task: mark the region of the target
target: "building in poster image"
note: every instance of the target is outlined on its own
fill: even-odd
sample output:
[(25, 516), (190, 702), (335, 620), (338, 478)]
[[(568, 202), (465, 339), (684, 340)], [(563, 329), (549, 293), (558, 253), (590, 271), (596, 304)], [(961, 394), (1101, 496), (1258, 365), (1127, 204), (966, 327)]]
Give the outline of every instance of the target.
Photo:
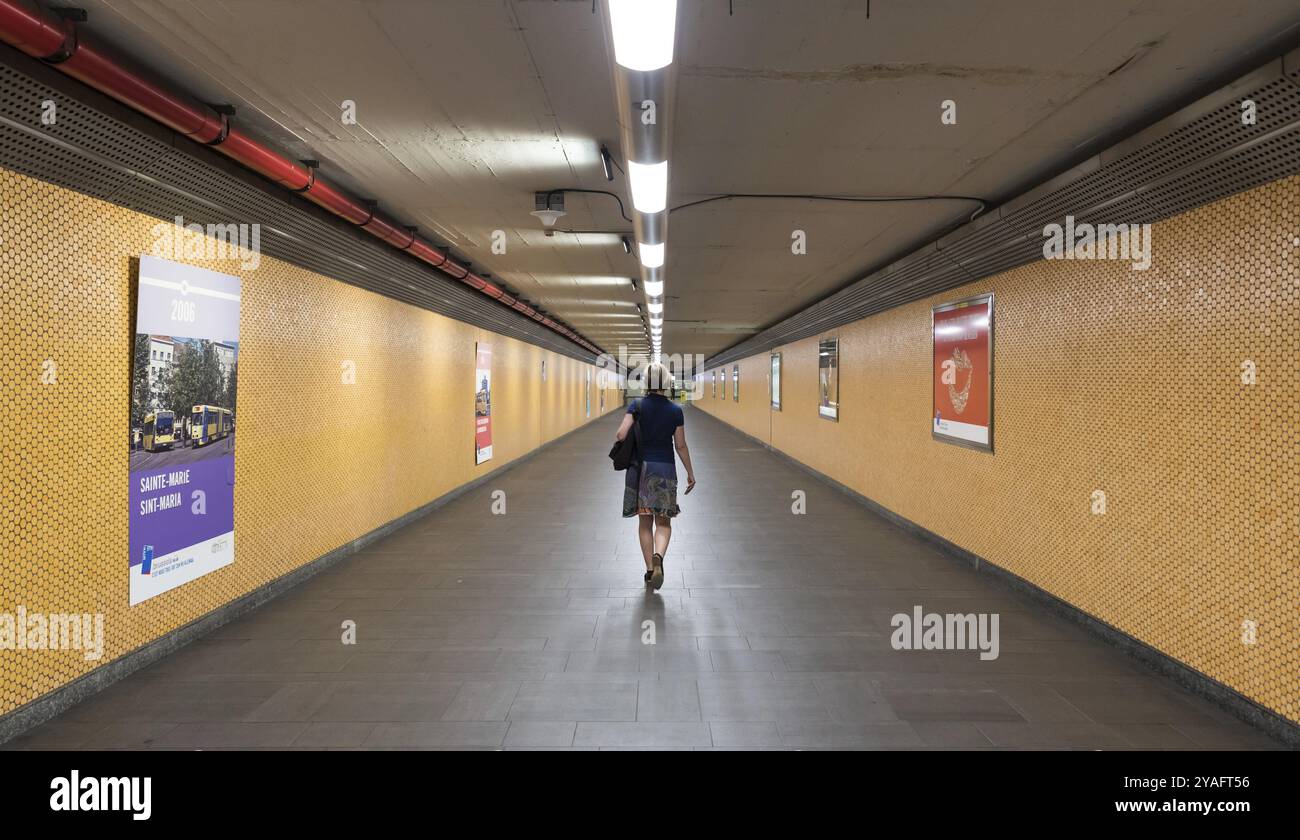
[(129, 602), (133, 606), (234, 562), (234, 478), (241, 285), (239, 278), (148, 256), (140, 257), (137, 319), (134, 344), (129, 446)]
[(933, 378), (932, 433), (935, 438), (978, 448), (992, 450), (992, 342), (993, 298), (991, 294), (933, 308)]
[(770, 357), (770, 377), (771, 399), (771, 409), (778, 411), (781, 409), (781, 353), (773, 353)]
[(819, 381), (819, 416), (834, 421), (838, 421), (838, 338), (830, 338), (820, 340), (818, 361)]
[(492, 434), (491, 419), (492, 403), (491, 380), (491, 344), (479, 342), (476, 346), (475, 441), (476, 465), (492, 459)]

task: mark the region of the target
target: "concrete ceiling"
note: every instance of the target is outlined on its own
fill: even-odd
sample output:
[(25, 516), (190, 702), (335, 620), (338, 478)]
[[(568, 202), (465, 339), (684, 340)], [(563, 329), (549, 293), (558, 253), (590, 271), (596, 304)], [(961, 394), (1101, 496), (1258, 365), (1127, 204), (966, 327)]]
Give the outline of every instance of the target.
[[(680, 0), (670, 206), (722, 193), (778, 193), (893, 196), (955, 193), (1004, 200), (1295, 42), (1300, 25), (1297, 0), (988, 0), (872, 0), (852, 0), (733, 0)], [(321, 159), (323, 173), (431, 235), (610, 350), (639, 330), (635, 263), (611, 234), (545, 235), (531, 212), (533, 191), (563, 187), (613, 190), (628, 200), (626, 181), (605, 182), (597, 150), (603, 142), (618, 156), (615, 105), (600, 18), (588, 0), (82, 0), (92, 31), (207, 100), (236, 104), (239, 122), (302, 157)], [(711, 355), (824, 296), (969, 216), (977, 205), (957, 201), (863, 204), (784, 199), (732, 199), (674, 211), (670, 227), (664, 352)], [(569, 193), (559, 228), (630, 232), (613, 198)], [(956, 101), (957, 125), (940, 124), (940, 102)], [(792, 231), (806, 232), (807, 254), (791, 254)], [(341, 101), (356, 102), (356, 125), (341, 122)], [(493, 230), (506, 233), (506, 254), (490, 252)]]

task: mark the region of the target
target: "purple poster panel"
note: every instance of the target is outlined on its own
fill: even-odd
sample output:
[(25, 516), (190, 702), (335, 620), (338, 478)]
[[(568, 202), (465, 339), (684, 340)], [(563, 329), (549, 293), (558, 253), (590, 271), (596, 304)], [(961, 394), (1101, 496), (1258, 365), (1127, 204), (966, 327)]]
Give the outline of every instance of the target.
[(240, 278), (144, 255), (140, 259), (137, 321), (134, 347), (129, 466), (130, 489), (129, 570), (131, 606), (221, 568), (234, 561), (234, 524), (233, 507), (240, 308)]

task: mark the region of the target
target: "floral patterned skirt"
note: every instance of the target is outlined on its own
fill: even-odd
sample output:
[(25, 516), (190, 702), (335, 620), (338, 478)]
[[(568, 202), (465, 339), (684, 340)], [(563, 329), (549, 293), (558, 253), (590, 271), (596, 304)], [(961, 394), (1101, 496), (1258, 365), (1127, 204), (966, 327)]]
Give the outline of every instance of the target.
[(677, 479), (674, 462), (649, 461), (631, 465), (626, 471), (625, 489), (622, 516), (627, 517), (650, 514), (674, 518), (680, 511), (676, 498)]

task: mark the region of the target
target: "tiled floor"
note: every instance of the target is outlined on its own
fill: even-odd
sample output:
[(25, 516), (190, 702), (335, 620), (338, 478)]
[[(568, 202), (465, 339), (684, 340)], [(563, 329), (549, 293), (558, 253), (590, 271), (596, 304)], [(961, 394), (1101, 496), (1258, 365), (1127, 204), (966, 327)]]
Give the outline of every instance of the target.
[[(620, 519), (621, 479), (605, 457), (617, 417), (603, 418), (503, 476), (264, 606), (10, 743), (7, 748), (189, 749), (244, 748), (590, 749), (881, 748), (1269, 748), (1275, 743), (1070, 625), (898, 529), (697, 410), (686, 420), (701, 485), (682, 502), (661, 592), (646, 593), (633, 522)], [(983, 662), (976, 651), (895, 652), (890, 645), (890, 617), (916, 605), (929, 611), (1000, 614), (1000, 657)], [(791, 514), (791, 492), (807, 491), (807, 515)], [(506, 515), (490, 514), (492, 490), (506, 491)], [(356, 621), (356, 645), (340, 643), (345, 620)], [(652, 625), (656, 644), (642, 643)]]

